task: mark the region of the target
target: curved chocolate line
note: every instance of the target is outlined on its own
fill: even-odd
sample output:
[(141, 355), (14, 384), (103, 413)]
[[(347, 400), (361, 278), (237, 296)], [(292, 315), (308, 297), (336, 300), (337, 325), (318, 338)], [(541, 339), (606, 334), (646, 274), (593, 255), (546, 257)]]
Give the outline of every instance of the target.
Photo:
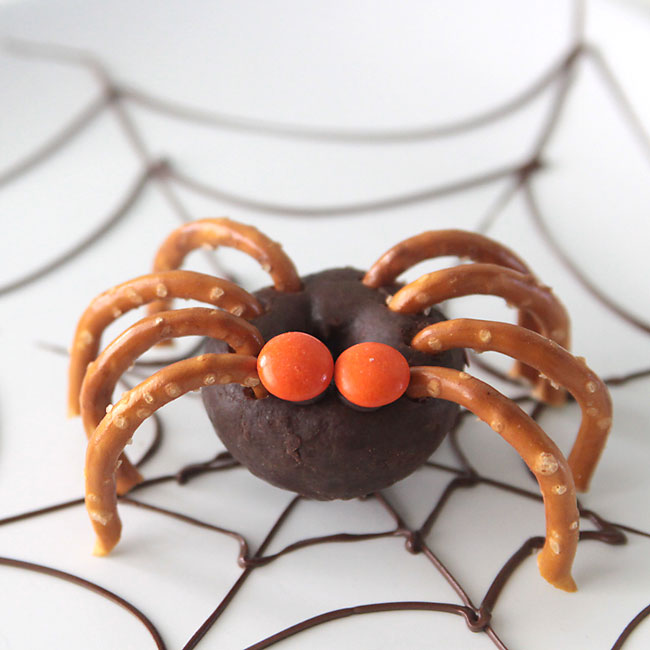
[[(395, 530), (381, 533), (350, 535), (345, 533), (301, 540), (274, 554), (265, 556), (263, 551), (301, 497), (295, 497), (275, 523), (260, 550), (245, 563), (245, 571), (227, 596), (185, 647), (189, 650), (197, 645), (211, 626), (219, 617), (252, 570), (294, 550), (321, 543), (356, 541), (386, 536), (403, 536), (407, 538), (407, 549), (411, 552), (421, 552), (438, 567), (461, 597), (463, 605), (428, 603), (421, 603), (413, 607), (401, 603), (365, 605), (353, 614), (379, 611), (386, 606), (391, 610), (406, 609), (419, 609), (448, 612), (463, 615), (471, 630), (487, 632), (497, 647), (505, 648), (489, 625), (498, 596), (509, 578), (519, 565), (544, 543), (542, 537), (534, 537), (526, 540), (499, 572), (478, 608), (474, 607), (465, 593), (448, 571), (422, 541), (453, 490), (483, 483), (538, 501), (542, 500), (539, 494), (474, 474), (468, 475), (466, 468), (460, 469), (429, 463), (430, 467), (447, 471), (457, 475), (450, 483), (420, 529), (412, 531), (405, 526), (400, 516), (382, 495), (375, 495), (397, 523)], [(240, 543), (240, 558), (248, 556), (246, 540), (239, 534), (176, 512), (153, 506), (125, 497), (121, 501), (231, 536)], [(610, 544), (619, 544), (625, 539), (619, 528), (589, 510), (582, 510), (581, 515), (589, 518), (602, 530), (582, 532), (580, 540), (591, 539)], [(344, 609), (326, 613), (293, 626), (261, 642), (267, 644), (252, 647), (264, 647), (311, 627), (352, 614)], [(0, 525), (82, 504), (84, 499), (78, 499), (0, 520)], [(192, 465), (192, 474), (225, 469), (235, 466), (226, 453), (218, 457), (219, 466), (210, 466), (213, 461), (202, 464), (201, 471)], [(179, 484), (182, 470), (177, 474), (150, 479), (136, 489), (140, 489), (177, 478)], [(632, 631), (647, 614), (644, 610), (626, 630), (615, 648), (619, 648)], [(97, 584), (89, 583), (85, 587), (96, 586), (95, 592), (108, 597)], [(649, 533), (631, 529), (630, 532), (650, 537)], [(17, 560), (19, 568), (28, 568), (28, 564)]]
[(111, 591), (104, 588), (97, 584), (72, 574), (55, 569), (47, 566), (5, 557), (0, 557), (0, 566), (12, 567), (46, 575), (56, 578), (83, 588), (107, 599), (122, 607), (141, 622), (150, 634), (156, 646), (160, 650), (166, 650), (166, 646), (154, 624), (135, 606)]
[(629, 622), (612, 647), (611, 650), (620, 650), (625, 642), (631, 634), (644, 620), (650, 616), (650, 604), (642, 610), (636, 617)]
[(469, 628), (474, 632), (473, 625), (476, 619), (476, 614), (472, 609), (465, 606), (448, 603), (419, 601), (405, 601), (401, 602), (389, 602), (361, 605), (329, 611), (296, 624), (246, 648), (245, 650), (262, 650), (271, 646), (278, 642), (325, 623), (352, 616), (372, 613), (396, 611), (425, 611), (449, 613), (463, 617)]
[(234, 193), (202, 182), (170, 167), (169, 178), (185, 188), (207, 197), (226, 202), (234, 206), (257, 210), (259, 212), (287, 217), (344, 217), (352, 215), (391, 210), (395, 208), (430, 201), (463, 191), (496, 182), (502, 179), (518, 174), (530, 164), (527, 160), (522, 163), (508, 165), (446, 183), (380, 199), (344, 204), (336, 204), (320, 206), (296, 205), (266, 202)]
[(61, 253), (52, 260), (20, 277), (0, 286), (0, 297), (14, 291), (22, 289), (65, 265), (87, 250), (107, 233), (125, 217), (139, 198), (151, 177), (151, 170), (144, 170), (121, 201), (117, 209), (113, 212), (90, 233), (73, 246)]
[(524, 187), (524, 196), (528, 206), (528, 211), (538, 231), (561, 262), (578, 282), (584, 287), (586, 291), (611, 312), (632, 326), (646, 333), (650, 333), (650, 323), (636, 316), (621, 306), (597, 287), (577, 265), (564, 250), (553, 236), (544, 219), (530, 184), (526, 183)]
[(93, 101), (59, 131), (37, 149), (9, 167), (0, 173), (0, 187), (27, 173), (35, 167), (44, 162), (75, 139), (101, 112), (111, 99), (103, 94)]

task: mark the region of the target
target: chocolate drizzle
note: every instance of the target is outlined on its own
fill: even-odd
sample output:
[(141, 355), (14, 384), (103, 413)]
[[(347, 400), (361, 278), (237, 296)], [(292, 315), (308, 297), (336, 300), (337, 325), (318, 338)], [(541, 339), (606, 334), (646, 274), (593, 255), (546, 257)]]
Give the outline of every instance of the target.
[[(426, 201), (505, 178), (512, 181), (480, 223), (479, 231), (488, 231), (517, 192), (524, 196), (529, 217), (556, 255), (583, 287), (612, 313), (643, 332), (650, 333), (650, 324), (628, 312), (601, 291), (562, 249), (546, 223), (531, 186), (532, 179), (543, 168), (546, 144), (560, 122), (568, 96), (573, 88), (573, 72), (586, 59), (592, 63), (620, 113), (644, 151), (650, 151), (650, 139), (603, 56), (584, 40), (582, 3), (576, 2), (573, 44), (566, 54), (528, 87), (498, 107), (457, 123), (391, 132), (345, 131), (260, 122), (189, 108), (116, 83), (102, 64), (87, 53), (56, 47), (15, 42), (12, 47), (17, 53), (88, 68), (97, 78), (103, 93), (40, 148), (0, 174), (0, 188), (32, 170), (80, 135), (103, 111), (110, 111), (118, 121), (125, 137), (142, 164), (140, 173), (117, 205), (89, 236), (31, 272), (0, 287), (0, 296), (25, 288), (81, 254), (130, 213), (144, 189), (153, 183), (181, 220), (192, 218), (174, 190), (182, 188), (237, 206), (251, 207), (260, 213), (318, 217), (367, 213)], [(410, 194), (356, 204), (313, 207), (270, 204), (198, 182), (168, 160), (155, 160), (128, 111), (131, 104), (177, 119), (220, 128), (273, 136), (374, 144), (427, 140), (467, 132), (518, 111), (550, 87), (556, 88), (555, 102), (540, 128), (533, 149), (523, 162), (443, 186), (430, 187)], [(431, 549), (426, 541), (453, 493), (485, 485), (525, 498), (542, 502), (538, 493), (483, 476), (472, 466), (461, 444), (463, 415), (449, 437), (459, 468), (430, 461), (419, 472), (435, 471), (452, 476), (423, 523), (416, 529), (409, 528), (398, 510), (382, 493), (372, 495), (395, 522), (389, 530), (365, 534), (342, 533), (302, 539), (268, 555), (267, 548), (303, 497), (293, 498), (272, 526), (260, 547), (253, 553), (243, 534), (177, 512), (152, 505), (135, 497), (160, 484), (175, 482), (180, 488), (195, 477), (210, 472), (244, 471), (226, 452), (207, 462), (190, 464), (175, 474), (150, 478), (120, 500), (123, 505), (140, 508), (233, 538), (238, 546), (237, 560), (243, 572), (209, 617), (184, 645), (185, 650), (195, 649), (236, 596), (249, 576), (277, 559), (316, 544), (360, 543), (376, 538), (403, 538), (406, 552), (424, 555), (456, 592), (460, 603), (408, 601), (363, 604), (329, 611), (297, 623), (250, 646), (248, 650), (259, 650), (328, 622), (377, 612), (417, 610), (460, 615), (470, 631), (486, 634), (497, 648), (508, 650), (490, 623), (501, 593), (516, 569), (543, 545), (543, 537), (527, 538), (498, 571), (479, 605), (474, 604), (462, 586)], [(122, 606), (145, 626), (157, 648), (167, 648), (154, 624), (135, 606), (97, 584), (53, 568), (3, 556), (0, 566), (39, 573), (77, 585)], [(579, 540), (614, 545), (625, 544), (627, 534), (650, 539), (650, 532), (608, 521), (590, 509), (580, 508), (581, 517), (594, 525), (596, 530), (582, 531)], [(82, 507), (83, 497), (0, 519), (0, 528), (35, 517), (44, 518), (65, 509)], [(650, 604), (632, 618), (611, 648), (620, 650), (633, 632), (650, 614)], [(611, 378), (607, 383), (616, 386), (650, 376), (650, 368)], [(157, 417), (157, 431), (152, 444), (139, 463), (145, 462), (158, 448), (162, 424)], [(518, 401), (530, 400), (535, 418), (543, 416), (544, 406), (523, 395)], [(481, 367), (500, 374), (482, 362)]]
[(157, 648), (161, 650), (165, 650), (166, 647), (158, 631), (151, 621), (138, 609), (133, 605), (116, 594), (94, 583), (74, 575), (46, 566), (5, 557), (0, 557), (0, 565), (29, 571), (46, 575), (62, 580), (85, 589), (111, 601), (123, 608), (138, 619), (145, 627), (152, 637)]
[[(457, 490), (470, 489), (482, 484), (542, 503), (539, 493), (480, 475), (467, 461), (461, 447), (458, 426), (465, 419), (461, 417), (450, 435), (460, 468), (453, 467), (430, 461), (420, 471), (444, 472), (453, 475), (421, 526), (416, 529), (409, 528), (396, 508), (382, 492), (370, 496), (384, 508), (394, 523), (394, 527), (384, 531), (365, 534), (342, 533), (301, 539), (272, 554), (264, 553), (303, 496), (295, 496), (281, 513), (257, 551), (251, 554), (248, 542), (241, 533), (208, 523), (182, 513), (152, 505), (132, 496), (162, 483), (176, 482), (180, 487), (198, 476), (209, 472), (244, 471), (225, 451), (207, 462), (188, 465), (176, 473), (149, 479), (133, 489), (129, 495), (119, 498), (122, 504), (144, 509), (233, 538), (239, 546), (237, 561), (244, 571), (212, 613), (184, 646), (184, 650), (194, 649), (224, 611), (252, 572), (284, 556), (310, 546), (328, 543), (355, 543), (378, 538), (400, 537), (404, 539), (406, 552), (423, 554), (447, 581), (457, 594), (462, 604), (437, 602), (411, 601), (372, 603), (330, 611), (302, 621), (250, 646), (249, 650), (267, 648), (282, 640), (328, 622), (348, 617), (378, 612), (415, 610), (448, 613), (463, 617), (470, 631), (485, 633), (497, 648), (508, 650), (491, 625), (492, 614), (504, 587), (517, 568), (544, 545), (544, 537), (537, 536), (526, 539), (497, 573), (480, 604), (476, 606), (458, 581), (425, 542), (450, 496)], [(44, 573), (91, 590), (124, 607), (141, 621), (151, 635), (158, 649), (166, 647), (154, 625), (133, 605), (98, 585), (61, 571), (33, 563), (0, 557), (0, 565)], [(581, 518), (590, 520), (597, 530), (580, 532), (580, 542), (590, 540), (611, 545), (626, 544), (626, 533), (650, 538), (650, 533), (608, 521), (590, 509), (580, 508)], [(83, 506), (83, 497), (1, 519), (0, 527), (35, 517), (42, 517), (64, 509)], [(650, 613), (650, 606), (638, 614), (623, 631), (613, 648), (620, 648), (631, 633)]]

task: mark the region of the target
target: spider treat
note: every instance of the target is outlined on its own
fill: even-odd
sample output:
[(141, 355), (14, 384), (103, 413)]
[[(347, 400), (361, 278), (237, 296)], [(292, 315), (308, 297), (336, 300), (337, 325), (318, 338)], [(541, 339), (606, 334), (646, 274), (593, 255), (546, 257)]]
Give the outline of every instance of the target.
[[(408, 476), (428, 459), (454, 424), (460, 406), (476, 414), (518, 452), (538, 482), (546, 509), (546, 537), (538, 559), (540, 574), (553, 585), (570, 592), (576, 589), (570, 572), (579, 536), (576, 490), (587, 490), (611, 425), (611, 402), (605, 385), (580, 359), (571, 355), (569, 321), (564, 307), (513, 252), (481, 235), (455, 230), (430, 231), (403, 241), (384, 254), (366, 273), (351, 268), (331, 269), (301, 278), (280, 246), (254, 228), (226, 219), (206, 219), (185, 224), (171, 233), (159, 249), (152, 273), (126, 282), (96, 297), (81, 317), (71, 350), (69, 412), (81, 415), (89, 440), (86, 463), (86, 506), (97, 536), (96, 554), (106, 554), (118, 543), (121, 532), (116, 495), (126, 493), (142, 479), (122, 452), (139, 425), (163, 405), (192, 390), (201, 389), (207, 413), (223, 443), (235, 459), (272, 484), (315, 499), (347, 499), (371, 494)], [(538, 398), (549, 404), (561, 404), (568, 390), (582, 410), (582, 420), (568, 461), (538, 424), (507, 397), (465, 371), (465, 349), (500, 352), (516, 360), (513, 375), (530, 381)], [(254, 257), (270, 275), (273, 285), (251, 295), (229, 281), (179, 269), (188, 252), (205, 245), (234, 247)], [(206, 336), (205, 353), (164, 367), (111, 404), (111, 396), (121, 375), (149, 348), (168, 339), (190, 335)], [(518, 310), (519, 325), (472, 319), (448, 319), (435, 307), (443, 301), (474, 293), (501, 297)], [(418, 262), (444, 255), (466, 258), (473, 262), (430, 273), (404, 286), (398, 276)], [(130, 327), (99, 353), (102, 331), (121, 314), (149, 302), (150, 314)], [(194, 299), (211, 305), (207, 308), (170, 309), (173, 298)]]

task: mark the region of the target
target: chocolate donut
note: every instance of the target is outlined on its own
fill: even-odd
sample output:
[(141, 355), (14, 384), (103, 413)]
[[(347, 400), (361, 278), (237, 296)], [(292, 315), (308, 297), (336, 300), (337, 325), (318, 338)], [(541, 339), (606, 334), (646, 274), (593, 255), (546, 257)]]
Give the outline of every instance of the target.
[[(284, 401), (272, 396), (256, 400), (250, 390), (235, 384), (206, 387), (202, 392), (207, 413), (220, 438), (230, 453), (254, 474), (274, 485), (318, 500), (347, 499), (362, 496), (386, 487), (409, 475), (429, 457), (452, 426), (459, 407), (447, 401), (429, 398), (418, 400), (404, 396), (390, 404), (375, 410), (361, 410), (346, 403), (332, 384), (314, 403), (298, 404)], [(372, 289), (362, 284), (363, 272), (350, 268), (323, 271), (303, 278), (303, 290), (293, 293), (284, 293), (266, 287), (255, 294), (265, 308), (265, 314), (251, 321), (267, 340), (286, 331), (303, 331), (316, 337), (326, 344), (335, 359), (345, 349), (360, 342), (375, 341), (390, 345), (402, 353), (411, 365), (434, 365), (462, 369), (465, 361), (463, 350), (454, 350), (435, 355), (419, 352), (407, 345), (413, 336), (425, 326), (447, 319), (438, 311), (412, 315), (390, 312), (385, 301), (398, 287)], [(224, 342), (207, 339), (205, 348), (209, 352), (225, 352)]]

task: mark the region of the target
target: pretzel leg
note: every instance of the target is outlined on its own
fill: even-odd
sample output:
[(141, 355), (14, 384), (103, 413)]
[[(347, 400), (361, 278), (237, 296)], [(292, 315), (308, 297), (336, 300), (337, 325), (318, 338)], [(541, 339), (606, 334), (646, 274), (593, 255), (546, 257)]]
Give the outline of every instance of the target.
[[(500, 296), (537, 323), (536, 329), (565, 348), (569, 349), (569, 319), (566, 310), (549, 288), (540, 286), (534, 277), (498, 265), (478, 263), (469, 265), (463, 265), (427, 274), (402, 288), (393, 296), (388, 307), (395, 312), (416, 313), (430, 306), (451, 298), (477, 294)], [(541, 383), (547, 384), (546, 379), (537, 376), (540, 395), (546, 398), (552, 395)], [(556, 390), (552, 400), (556, 404), (562, 401), (563, 393), (558, 396)]]
[(576, 586), (571, 575), (571, 568), (577, 547), (579, 532), (579, 516), (572, 473), (566, 461), (557, 447), (535, 422), (513, 402), (491, 387), (466, 373), (447, 368), (431, 367), (413, 367), (411, 371), (411, 382), (406, 392), (411, 398), (434, 397), (456, 402), (474, 413), (513, 446), (536, 477), (544, 500), (546, 523), (546, 539), (538, 558), (539, 573), (554, 586), (567, 591), (576, 591)]
[(452, 256), (469, 259), (476, 262), (494, 264), (512, 269), (524, 274), (532, 274), (528, 267), (514, 252), (497, 242), (480, 234), (461, 230), (430, 230), (400, 242), (385, 253), (374, 263), (363, 278), (363, 283), (372, 288), (377, 288), (394, 283), (398, 276), (416, 264), (425, 260), (446, 256)]
[(100, 340), (104, 329), (124, 313), (156, 300), (163, 296), (198, 300), (227, 310), (237, 316), (252, 318), (261, 314), (264, 310), (255, 297), (231, 282), (204, 274), (188, 271), (177, 270), (145, 275), (121, 284), (99, 295), (92, 301), (79, 320), (70, 353), (68, 404), (68, 412), (71, 417), (79, 414), (79, 393), (87, 366), (97, 356), (100, 346)]
[(122, 399), (105, 416), (89, 441), (86, 458), (86, 507), (97, 537), (94, 554), (103, 555), (109, 553), (119, 540), (121, 532), (121, 524), (117, 511), (117, 501), (115, 475), (116, 466), (123, 449), (139, 426), (150, 414), (181, 395), (213, 383), (237, 383), (249, 385), (258, 380), (255, 357), (232, 354), (206, 354), (175, 363), (157, 372), (124, 395)]
[(573, 396), (581, 408), (582, 419), (577, 436), (568, 460), (578, 490), (586, 492), (606, 442), (612, 421), (612, 404), (607, 388), (600, 378), (581, 361), (553, 342), (527, 329), (505, 323), (468, 319), (455, 319), (434, 324), (425, 328), (416, 334), (411, 343), (413, 347), (421, 351), (436, 352), (453, 348), (471, 348), (479, 352), (495, 351), (519, 360), (534, 368), (553, 382), (564, 386)]
[[(143, 318), (119, 336), (89, 365), (81, 388), (80, 401), (81, 415), (88, 439), (110, 408), (110, 403), (118, 380), (137, 358), (160, 341), (178, 337), (195, 335), (224, 340), (239, 354), (256, 356), (263, 345), (263, 339), (257, 328), (241, 318), (222, 311), (203, 308), (191, 308), (164, 312)], [(123, 453), (117, 475), (117, 494), (125, 494), (142, 479), (139, 473)], [(260, 387), (255, 387), (259, 397), (266, 393)]]
[[(565, 395), (563, 390), (555, 388), (549, 381), (540, 379), (539, 374), (536, 369), (516, 359), (509, 373), (511, 377), (516, 378), (524, 379), (535, 387), (535, 394), (541, 401), (549, 405), (558, 406), (563, 404), (565, 400)], [(539, 333), (540, 329), (535, 320), (530, 313), (524, 311), (520, 311), (518, 317), (518, 325)]]
[[(393, 284), (400, 274), (422, 261), (445, 256), (453, 256), (470, 259), (475, 262), (493, 264), (512, 269), (526, 275), (533, 275), (526, 263), (508, 248), (493, 240), (477, 233), (458, 230), (429, 231), (402, 241), (388, 251), (377, 260), (366, 274), (362, 282), (368, 286), (376, 288)], [(539, 379), (536, 370), (516, 360), (511, 372), (512, 377), (524, 379), (537, 386), (544, 402), (557, 405), (564, 402), (564, 393), (553, 388), (550, 383)], [(536, 332), (541, 332), (541, 328), (535, 319), (524, 310), (520, 310), (517, 323)]]
[[(302, 284), (293, 263), (278, 243), (272, 240), (252, 226), (244, 225), (226, 218), (213, 218), (198, 220), (184, 224), (170, 233), (157, 252), (154, 262), (154, 271), (161, 271), (179, 268), (188, 253), (200, 247), (208, 247), (215, 248), (219, 246), (231, 247), (246, 253), (258, 261), (264, 270), (270, 274), (276, 290), (282, 292), (295, 292), (301, 289)], [(168, 301), (160, 301), (150, 306), (150, 313), (170, 308)]]

